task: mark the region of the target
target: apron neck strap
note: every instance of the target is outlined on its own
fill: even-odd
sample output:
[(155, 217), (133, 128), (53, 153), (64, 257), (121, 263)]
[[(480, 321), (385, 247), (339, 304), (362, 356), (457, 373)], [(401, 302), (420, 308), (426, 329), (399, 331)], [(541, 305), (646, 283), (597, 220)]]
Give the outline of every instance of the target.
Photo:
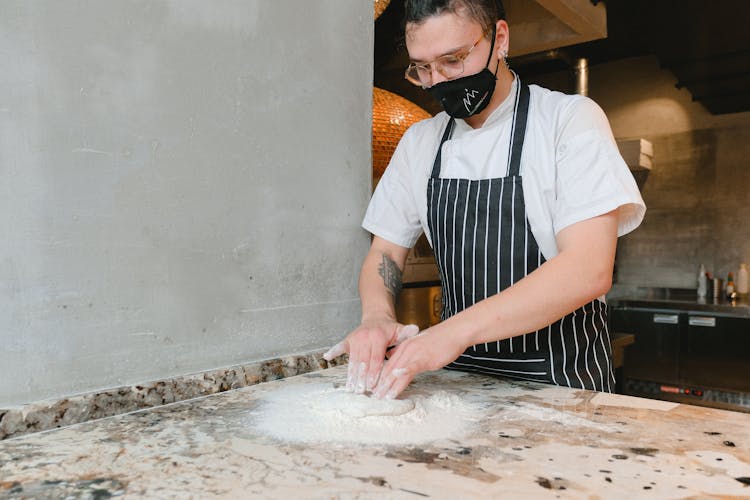
[[(520, 160), (524, 142), (527, 119), (530, 93), (527, 85), (521, 83), (520, 79), (516, 74), (517, 84), (517, 89), (513, 115), (513, 125), (511, 134), (508, 161), (508, 176), (517, 176), (520, 172)], [(450, 139), (455, 128), (455, 119), (451, 117), (448, 122), (441, 138), (433, 165), (431, 176), (433, 178), (439, 178), (441, 169), (441, 159), (442, 147), (445, 142)]]
[(442, 147), (445, 142), (450, 138), (455, 127), (455, 119), (451, 117), (446, 127), (439, 144), (436, 157), (434, 161), (432, 170), (431, 177), (438, 178), (440, 173), (441, 165), (441, 157)]
[(530, 92), (528, 85), (522, 84), (518, 77), (518, 89), (513, 117), (513, 126), (511, 134), (508, 161), (508, 176), (518, 176), (520, 173), (520, 162), (525, 136), (528, 112)]

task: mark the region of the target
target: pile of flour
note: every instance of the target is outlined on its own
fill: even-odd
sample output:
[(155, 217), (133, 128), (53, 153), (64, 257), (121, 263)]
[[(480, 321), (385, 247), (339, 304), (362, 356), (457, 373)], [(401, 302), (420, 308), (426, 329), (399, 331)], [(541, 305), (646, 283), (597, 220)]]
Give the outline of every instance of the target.
[(256, 431), (281, 440), (295, 442), (331, 442), (373, 444), (416, 444), (464, 436), (480, 418), (480, 407), (444, 390), (431, 393), (408, 392), (395, 400), (381, 400), (348, 392), (341, 388), (335, 388), (330, 384), (316, 384), (312, 383), (279, 388), (263, 395), (261, 403), (255, 412), (253, 426)]

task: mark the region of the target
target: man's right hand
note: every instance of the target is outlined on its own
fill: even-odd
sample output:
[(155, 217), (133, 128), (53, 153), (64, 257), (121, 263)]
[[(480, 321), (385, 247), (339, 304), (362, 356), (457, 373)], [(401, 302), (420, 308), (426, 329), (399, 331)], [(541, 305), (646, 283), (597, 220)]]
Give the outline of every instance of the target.
[(349, 353), (348, 371), (346, 389), (360, 394), (371, 390), (376, 385), (384, 364), (386, 350), (418, 334), (419, 330), (417, 325), (403, 325), (395, 321), (389, 320), (368, 321), (364, 322), (344, 339), (323, 355), (324, 359), (329, 361), (345, 353)]
[(419, 328), (415, 325), (404, 326), (396, 321), (395, 305), (402, 286), (402, 274), (409, 250), (374, 235), (370, 249), (363, 262), (359, 283), (359, 290), (362, 306), (362, 324), (324, 355), (325, 360), (330, 360), (345, 353), (349, 353), (349, 369), (346, 389), (360, 393), (371, 391), (377, 382), (383, 367), (387, 348), (395, 345), (419, 333)]

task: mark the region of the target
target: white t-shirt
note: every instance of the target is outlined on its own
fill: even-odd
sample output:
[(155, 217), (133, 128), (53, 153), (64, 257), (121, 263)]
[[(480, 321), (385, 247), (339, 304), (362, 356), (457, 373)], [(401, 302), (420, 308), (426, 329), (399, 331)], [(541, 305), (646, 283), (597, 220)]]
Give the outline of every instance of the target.
[[(618, 236), (628, 233), (641, 224), (646, 208), (634, 179), (619, 152), (605, 114), (595, 102), (585, 96), (565, 94), (531, 84), (527, 126), (520, 167), (527, 214), (531, 229), (546, 260), (558, 254), (555, 236), (563, 229), (578, 222), (618, 209)], [(427, 222), (427, 186), (439, 142), (450, 117), (443, 111), (434, 117), (412, 125), (401, 139), (372, 197), (362, 225), (369, 232), (402, 247), (412, 248), (423, 231), (432, 245)], [(473, 130), (464, 120), (457, 119), (452, 138), (443, 145), (441, 178), (465, 178), (475, 180), (507, 176), (509, 142), (517, 81), (516, 77), (508, 97), (488, 118), (482, 127)]]

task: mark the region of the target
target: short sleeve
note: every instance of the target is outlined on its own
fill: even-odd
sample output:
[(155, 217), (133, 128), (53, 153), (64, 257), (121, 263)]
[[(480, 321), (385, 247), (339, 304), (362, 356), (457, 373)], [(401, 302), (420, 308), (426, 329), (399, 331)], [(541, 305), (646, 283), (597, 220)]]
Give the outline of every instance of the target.
[[(410, 142), (414, 136), (412, 126), (401, 139), (389, 163), (374, 192), (363, 220), (362, 227), (373, 234), (397, 245), (407, 248), (412, 248), (423, 231), (414, 195), (415, 183), (415, 174), (410, 168), (408, 151)], [(426, 185), (421, 187), (426, 190)]]
[(636, 228), (642, 221), (646, 208), (634, 179), (621, 156), (604, 113), (595, 102), (587, 98), (574, 99), (562, 119), (560, 132), (557, 138), (555, 157), (556, 169), (555, 196), (555, 208), (552, 212), (554, 234), (575, 223), (607, 213), (618, 209), (618, 236), (622, 236)]

